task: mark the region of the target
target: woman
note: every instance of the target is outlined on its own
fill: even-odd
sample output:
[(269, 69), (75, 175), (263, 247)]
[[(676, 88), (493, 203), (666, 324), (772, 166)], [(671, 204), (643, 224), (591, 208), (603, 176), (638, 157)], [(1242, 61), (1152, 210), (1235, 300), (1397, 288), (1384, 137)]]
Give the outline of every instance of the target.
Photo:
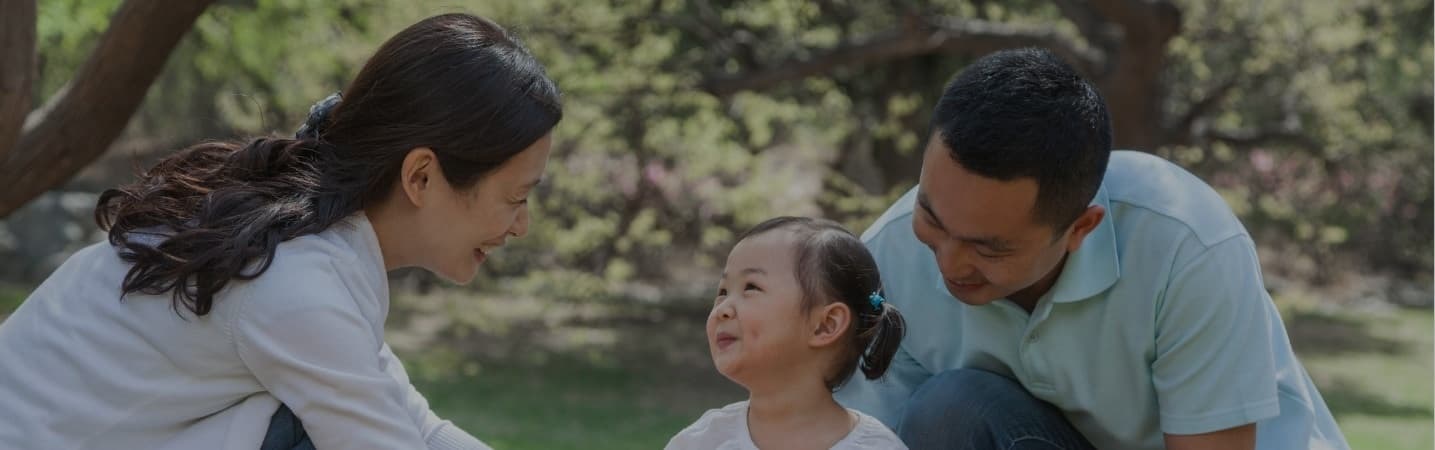
[(317, 105), (296, 139), (259, 138), (244, 144), (209, 142), (190, 147), (158, 163), (134, 184), (102, 193), (95, 216), (110, 238), (73, 254), (0, 328), (0, 448), (75, 449), (486, 448), (481, 442), (433, 415), (382, 338), (388, 306), (387, 270), (418, 266), (465, 284), (490, 252), (527, 231), (527, 197), (542, 176), (550, 149), (550, 133), (561, 117), (558, 89), (526, 49), (495, 23), (468, 14), (434, 16), (407, 28), (382, 45), (342, 94)]

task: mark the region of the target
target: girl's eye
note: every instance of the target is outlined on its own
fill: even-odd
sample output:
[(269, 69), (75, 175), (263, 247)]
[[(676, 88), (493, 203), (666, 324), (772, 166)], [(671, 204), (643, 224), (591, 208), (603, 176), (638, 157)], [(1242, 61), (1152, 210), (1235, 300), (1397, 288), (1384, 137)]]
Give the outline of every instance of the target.
[(718, 298), (724, 297), (728, 294), (727, 293), (726, 289), (719, 289), (717, 295)]
[(752, 283), (747, 283), (744, 288), (744, 291), (751, 290), (756, 290), (761, 291), (761, 289), (754, 284)]

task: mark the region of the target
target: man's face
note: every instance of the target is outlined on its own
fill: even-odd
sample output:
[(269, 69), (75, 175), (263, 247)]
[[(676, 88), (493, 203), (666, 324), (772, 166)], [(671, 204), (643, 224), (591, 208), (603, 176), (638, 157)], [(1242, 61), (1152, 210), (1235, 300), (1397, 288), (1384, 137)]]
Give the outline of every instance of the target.
[(1007, 298), (1029, 309), (1051, 286), (1068, 251), (1074, 251), (1084, 233), (1074, 237), (1069, 226), (1058, 235), (1052, 227), (1035, 219), (1038, 184), (1032, 177), (1001, 181), (972, 173), (956, 162), (940, 136), (934, 134), (925, 151), (916, 206), (912, 223), (917, 238), (932, 250), (946, 287), (953, 296), (964, 303), (976, 306)]

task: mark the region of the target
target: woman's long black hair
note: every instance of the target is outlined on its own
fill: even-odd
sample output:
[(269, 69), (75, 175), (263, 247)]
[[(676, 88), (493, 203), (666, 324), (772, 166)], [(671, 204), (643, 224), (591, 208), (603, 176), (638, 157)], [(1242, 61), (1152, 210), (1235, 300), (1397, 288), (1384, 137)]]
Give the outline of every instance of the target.
[(444, 177), (457, 188), (471, 187), (479, 178), (549, 133), (562, 117), (559, 91), (544, 69), (515, 37), (488, 19), (464, 14), (448, 14), (428, 18), (403, 30), (382, 45), (343, 92), (319, 104), (295, 139), (264, 137), (245, 142), (205, 142), (180, 150), (142, 174), (138, 182), (103, 192), (95, 209), (96, 220), (124, 260), (133, 264), (122, 284), (123, 295), (135, 292), (158, 295), (170, 293), (177, 311), (181, 306), (201, 317), (211, 310), (215, 296), (230, 280), (258, 278), (270, 265), (281, 241), (320, 232), (390, 194), (406, 154), (417, 147), (429, 147), (435, 152)]

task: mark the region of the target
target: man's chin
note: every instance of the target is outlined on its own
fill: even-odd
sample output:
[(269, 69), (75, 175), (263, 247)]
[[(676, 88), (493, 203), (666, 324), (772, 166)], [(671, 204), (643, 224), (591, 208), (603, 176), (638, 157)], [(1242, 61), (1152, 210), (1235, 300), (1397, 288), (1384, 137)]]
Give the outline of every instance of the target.
[(969, 292), (959, 293), (949, 290), (949, 294), (960, 302), (970, 306), (984, 306), (992, 303), (1001, 298), (986, 291), (986, 288), (975, 292)]
[(990, 303), (991, 299), (996, 298), (991, 295), (993, 286), (989, 283), (984, 281), (980, 282), (955, 283), (948, 279), (944, 281), (945, 287), (951, 296), (969, 304), (983, 304)]
[(964, 298), (956, 297), (958, 301), (964, 304), (971, 306), (984, 306), (995, 302), (999, 298), (988, 298), (984, 297), (980, 298)]

